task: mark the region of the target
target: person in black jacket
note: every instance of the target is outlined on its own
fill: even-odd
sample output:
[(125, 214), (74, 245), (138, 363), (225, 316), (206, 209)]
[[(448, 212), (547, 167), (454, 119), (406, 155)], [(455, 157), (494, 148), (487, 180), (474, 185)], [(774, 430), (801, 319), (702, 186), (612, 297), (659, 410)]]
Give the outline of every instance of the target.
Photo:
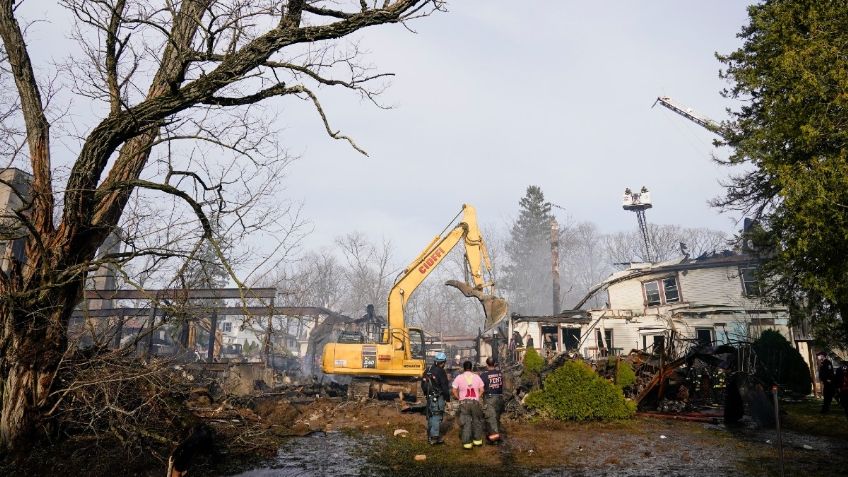
[(446, 402), (450, 401), (450, 385), (444, 368), (447, 360), (445, 353), (440, 352), (435, 355), (434, 363), (425, 373), (423, 390), (427, 398), (426, 410), (428, 425), (428, 440), (431, 445), (441, 444), (445, 443), (440, 433), (441, 422), (444, 415)]
[(504, 409), (503, 392), (503, 385), (504, 383), (503, 374), (497, 367), (498, 364), (491, 356), (486, 359), (487, 370), (480, 375), (484, 385), (484, 395), (483, 408), (488, 435), (487, 436), (489, 442), (495, 442), (500, 440), (500, 416)]
[(828, 358), (826, 352), (818, 352), (817, 356), (819, 364), (819, 376), (822, 386), (823, 402), (821, 410), (822, 415), (829, 412), (831, 403), (836, 391), (835, 375), (832, 363)]

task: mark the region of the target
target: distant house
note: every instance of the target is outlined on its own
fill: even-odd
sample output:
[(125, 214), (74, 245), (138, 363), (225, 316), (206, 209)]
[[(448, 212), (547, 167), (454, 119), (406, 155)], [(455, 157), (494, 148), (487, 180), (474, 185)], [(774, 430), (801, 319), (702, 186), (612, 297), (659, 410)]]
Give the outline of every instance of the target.
[[(814, 362), (807, 332), (789, 327), (789, 313), (787, 307), (766, 303), (761, 296), (761, 288), (757, 278), (758, 259), (748, 254), (726, 251), (692, 259), (685, 257), (658, 263), (634, 263), (624, 270), (613, 274), (593, 288), (577, 305), (575, 310), (567, 310), (554, 317), (513, 317), (513, 327), (520, 335), (533, 336), (536, 349), (552, 348), (556, 352), (571, 350), (590, 358), (626, 353), (634, 349), (649, 351), (664, 347), (673, 330), (676, 340), (693, 344), (714, 345), (735, 341), (753, 341), (766, 329), (776, 330), (794, 344), (809, 365)], [(583, 310), (579, 309), (593, 297), (605, 291), (608, 295), (608, 304), (602, 308)]]
[(22, 224), (15, 216), (15, 211), (23, 209), (24, 203), (29, 199), (30, 187), (32, 176), (25, 172), (15, 168), (0, 169), (0, 269), (7, 272), (13, 260), (23, 263), (27, 260), (24, 251), (24, 238), (27, 234)]

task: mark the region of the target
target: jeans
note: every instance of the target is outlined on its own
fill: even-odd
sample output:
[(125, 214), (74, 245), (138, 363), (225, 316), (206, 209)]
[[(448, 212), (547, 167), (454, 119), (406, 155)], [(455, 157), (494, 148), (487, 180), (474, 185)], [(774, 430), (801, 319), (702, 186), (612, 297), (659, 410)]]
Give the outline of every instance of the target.
[(445, 409), (445, 401), (443, 396), (439, 396), (435, 398), (427, 396), (428, 435), (430, 439), (437, 439), (440, 435), (440, 427), (443, 417)]

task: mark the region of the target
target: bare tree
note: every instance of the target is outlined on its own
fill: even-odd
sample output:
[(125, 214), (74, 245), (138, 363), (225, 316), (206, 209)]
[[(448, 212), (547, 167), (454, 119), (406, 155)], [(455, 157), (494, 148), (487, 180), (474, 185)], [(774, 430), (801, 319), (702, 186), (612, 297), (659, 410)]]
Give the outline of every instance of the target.
[(479, 303), (475, 300), (469, 299), (453, 288), (444, 285), (444, 280), (431, 276), (429, 280), (421, 284), (415, 291), (407, 305), (406, 313), (408, 324), (418, 326), (429, 333), (447, 335), (476, 333), (477, 329), (483, 326), (485, 319)]
[[(713, 251), (722, 250), (729, 245), (729, 238), (722, 232), (704, 228), (685, 228), (675, 225), (661, 225), (649, 224), (649, 235), (655, 254), (652, 258), (656, 261), (662, 261), (683, 255), (684, 250), (693, 258)], [(638, 231), (612, 233), (605, 237), (605, 243), (610, 263), (619, 264), (646, 260), (641, 237)]]
[(339, 309), (347, 294), (349, 287), (344, 275), (344, 271), (336, 256), (330, 251), (325, 249), (317, 252), (308, 252), (299, 260), (291, 264), (288, 270), (281, 272), (274, 282), (280, 290), (282, 295), (282, 303), (293, 306), (316, 306), (334, 310)]
[(336, 242), (342, 254), (346, 265), (342, 272), (348, 287), (348, 292), (341, 308), (344, 312), (353, 315), (365, 309), (366, 305), (373, 304), (377, 313), (385, 316), (386, 310), (386, 301), (394, 279), (393, 272), (395, 268), (392, 263), (392, 247), (389, 241), (378, 243), (371, 242), (363, 233), (353, 232), (341, 237), (337, 238)]
[[(73, 15), (78, 49), (51, 77), (37, 77), (14, 0), (0, 0), (0, 71), (14, 80), (15, 98), (3, 104), (15, 106), (5, 124), (2, 149), (8, 162), (31, 172), (30, 193), (13, 215), (26, 232), (26, 261), (16, 262), (0, 278), (0, 381), (2, 400), (0, 415), (0, 447), (6, 450), (25, 450), (55, 398), (54, 378), (67, 349), (67, 323), (80, 298), (87, 274), (96, 266), (95, 251), (119, 224), (128, 228), (127, 251), (103, 258), (124, 261), (140, 257), (191, 257), (207, 241), (233, 281), (242, 283), (220, 249), (208, 217), (216, 211), (229, 237), (269, 227), (259, 212), (261, 202), (274, 195), (273, 185), (285, 162), (257, 104), (271, 97), (299, 98), (312, 104), (330, 137), (344, 141), (361, 151), (351, 138), (331, 128), (317, 93), (317, 86), (344, 87), (372, 100), (381, 89), (384, 76), (358, 64), (359, 51), (335, 41), (369, 26), (404, 22), (442, 7), (438, 0), (361, 1), (353, 8), (335, 1), (145, 0), (64, 0), (59, 3)], [(67, 93), (102, 106), (102, 118), (90, 127), (62, 120), (62, 110), (49, 110), (57, 90), (56, 76), (73, 85)], [(73, 150), (74, 160), (63, 166), (54, 150), (57, 139)], [(146, 227), (156, 227), (157, 214), (166, 214), (168, 226), (154, 231), (155, 243), (145, 243)], [(128, 208), (143, 213), (141, 220), (120, 224)], [(232, 152), (229, 157), (207, 154), (211, 147)], [(144, 214), (144, 203), (159, 205), (152, 217)], [(267, 220), (274, 224), (279, 217), (270, 213)], [(241, 216), (251, 209), (252, 217)]]
[[(603, 236), (598, 229), (596, 225), (590, 222), (583, 222), (564, 229), (561, 241), (562, 247), (560, 271), (563, 277), (562, 281), (565, 285), (562, 299), (564, 305), (572, 305), (580, 300), (588, 291), (591, 287), (606, 278), (614, 269), (608, 260)], [(601, 306), (602, 302), (595, 301), (591, 306)]]

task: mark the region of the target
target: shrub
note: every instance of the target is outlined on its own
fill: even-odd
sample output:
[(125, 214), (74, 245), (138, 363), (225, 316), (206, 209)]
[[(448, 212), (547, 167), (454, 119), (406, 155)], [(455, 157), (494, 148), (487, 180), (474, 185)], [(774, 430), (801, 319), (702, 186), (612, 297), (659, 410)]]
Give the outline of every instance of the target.
[(636, 382), (636, 375), (630, 363), (624, 360), (619, 359), (616, 370), (615, 380), (615, 384), (622, 389), (624, 389), (635, 384)]
[(534, 348), (528, 348), (525, 354), (523, 364), (525, 373), (535, 373), (537, 374), (541, 372), (545, 364), (544, 360)]
[(622, 390), (597, 374), (586, 364), (581, 361), (568, 361), (565, 365), (549, 374), (545, 379), (544, 389), (531, 392), (525, 399), (525, 403), (529, 408), (537, 410), (545, 416), (562, 420), (588, 420), (623, 419), (632, 417), (636, 409), (635, 403), (625, 400)]
[(812, 387), (810, 371), (799, 352), (778, 332), (773, 330), (767, 330), (752, 344), (757, 357), (757, 366), (756, 377), (768, 386), (779, 384), (796, 393), (806, 395), (811, 392)]

